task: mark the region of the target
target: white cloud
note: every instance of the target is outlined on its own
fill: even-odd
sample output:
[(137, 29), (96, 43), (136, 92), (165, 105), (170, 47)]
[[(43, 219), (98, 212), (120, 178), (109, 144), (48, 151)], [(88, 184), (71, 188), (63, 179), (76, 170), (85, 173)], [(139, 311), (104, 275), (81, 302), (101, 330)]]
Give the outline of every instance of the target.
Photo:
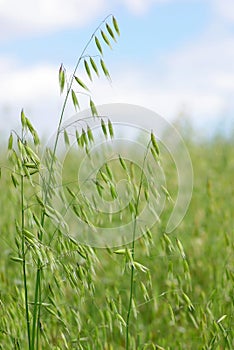
[(137, 14), (141, 14), (147, 12), (154, 3), (165, 3), (172, 0), (122, 0), (122, 3), (127, 7), (129, 11), (134, 13)]
[(232, 118), (231, 111), (233, 111), (234, 87), (234, 38), (230, 37), (214, 40), (210, 37), (198, 40), (192, 44), (167, 55), (162, 57), (160, 61), (156, 57), (154, 66), (148, 67), (142, 67), (132, 66), (122, 73), (113, 74), (114, 88), (96, 91), (100, 103), (121, 101), (122, 102), (139, 104), (154, 110), (168, 119), (173, 119), (184, 108), (190, 116), (192, 121), (198, 124), (215, 125), (221, 117)]
[(183, 86), (177, 86), (176, 82), (170, 79), (170, 72), (173, 76), (173, 71), (168, 71), (168, 75), (162, 81), (157, 82), (152, 75), (150, 82), (144, 74), (137, 75), (137, 70), (130, 73), (125, 71), (121, 74), (112, 74), (114, 83), (112, 90), (106, 85), (93, 90), (96, 97), (96, 101), (101, 104), (118, 102), (125, 103), (130, 103), (144, 106), (149, 108), (162, 115), (167, 119), (172, 120), (183, 110), (187, 111), (192, 120), (198, 119), (206, 121), (218, 119), (225, 108), (227, 101), (225, 94), (220, 95), (218, 89), (209, 88), (201, 90), (193, 86), (193, 81), (187, 80), (189, 81), (183, 80)]
[[(66, 28), (77, 27), (84, 26), (95, 18), (100, 15), (104, 15), (116, 10), (121, 4), (127, 8), (129, 12), (140, 15), (150, 10), (153, 5), (158, 4), (175, 3), (180, 1), (178, 0), (108, 0), (71, 0), (67, 1), (61, 0), (23, 0), (19, 1), (11, 0), (0, 0), (0, 21), (1, 25), (0, 40), (7, 40), (13, 37), (32, 36), (36, 34), (46, 33)], [(233, 0), (211, 0), (211, 4), (219, 17), (223, 17), (230, 20), (234, 20), (234, 4)], [(182, 0), (185, 2), (195, 2), (200, 0)]]
[(214, 38), (210, 37), (206, 37), (197, 41), (197, 42), (190, 44), (182, 49), (179, 49), (168, 57), (166, 63), (168, 68), (173, 74), (170, 81), (174, 81), (177, 87), (183, 86), (185, 81), (187, 85), (190, 79), (192, 84), (195, 89), (199, 89), (201, 91), (205, 91), (209, 89), (220, 89), (221, 87), (219, 83), (219, 77), (222, 77), (222, 82), (224, 77), (230, 82), (226, 84), (227, 92), (231, 92), (231, 89), (228, 88), (228, 84), (231, 88), (234, 72), (234, 37), (228, 36), (222, 38), (216, 37)]
[[(19, 38), (23, 36), (32, 36), (36, 34), (46, 33), (62, 29), (74, 27), (82, 27), (100, 15), (104, 16), (110, 12), (114, 12), (121, 5), (127, 8), (129, 12), (137, 15), (141, 15), (150, 10), (153, 5), (174, 2), (189, 1), (193, 2), (202, 0), (118, 0), (71, 0), (67, 1), (61, 0), (23, 0), (19, 1), (11, 0), (0, 0), (0, 21), (1, 25), (0, 40), (8, 40), (12, 38)], [(214, 0), (218, 2), (220, 0)]]
[[(39, 65), (29, 68), (18, 67), (14, 60), (9, 59), (9, 62), (6, 57), (0, 58), (0, 72), (1, 77), (0, 94), (1, 98), (0, 111), (0, 129), (9, 134), (10, 129), (17, 127), (19, 120), (19, 114), (21, 109), (24, 108), (26, 112), (41, 130), (46, 130), (46, 124), (50, 124), (50, 120), (53, 120), (53, 116), (57, 111), (59, 107), (59, 103), (58, 99), (59, 93), (57, 81), (57, 68), (49, 65)], [(4, 66), (1, 65), (2, 62), (5, 62)]]
[(106, 0), (71, 0), (67, 1), (59, 0), (33, 0), (35, 1), (27, 0), (16, 1), (14, 0), (1, 0), (0, 11), (0, 19), (1, 25), (0, 40), (7, 39), (13, 36), (27, 35), (61, 29), (68, 27), (79, 27), (84, 25), (91, 20), (104, 11), (106, 7)]
[[(225, 112), (233, 110), (234, 68), (234, 39), (230, 37), (223, 40), (213, 40), (207, 37), (199, 40), (195, 43), (167, 55), (159, 62), (157, 57), (151, 67), (138, 66), (137, 63), (129, 65), (119, 63), (118, 67), (110, 67), (113, 81), (112, 87), (104, 80), (96, 80), (92, 86), (93, 98), (97, 104), (123, 102), (141, 105), (152, 109), (166, 118), (172, 120), (184, 107), (195, 123), (203, 124), (215, 124)], [(54, 132), (62, 100), (59, 96), (57, 76), (57, 67), (41, 65), (26, 69), (19, 68), (13, 62), (9, 63), (5, 57), (0, 61), (5, 62), (0, 88), (0, 93), (2, 105), (15, 106), (8, 112), (9, 116), (6, 120), (4, 114), (0, 113), (1, 129), (3, 120), (11, 121), (11, 126), (17, 119), (21, 108), (25, 107), (27, 113), (41, 132)], [(66, 116), (70, 117), (75, 111), (69, 106)], [(89, 102), (84, 98), (82, 106), (85, 109)]]
[(135, 14), (140, 15), (145, 13), (150, 10), (151, 7), (156, 4), (165, 4), (175, 2), (173, 3), (190, 2), (195, 2), (200, 0), (120, 0), (127, 8), (129, 11)]
[[(71, 27), (79, 27), (84, 26), (99, 15), (104, 15), (115, 10), (121, 5), (126, 7), (130, 13), (140, 15), (146, 13), (150, 8), (156, 4), (164, 4), (172, 2), (177, 3), (190, 1), (191, 2), (202, 1), (200, 0), (118, 0), (71, 0), (67, 1), (59, 0), (23, 0), (19, 1), (11, 0), (0, 0), (0, 21), (1, 25), (0, 40), (7, 40), (13, 37), (29, 36), (36, 34), (47, 33), (53, 31)], [(234, 21), (234, 4), (233, 0), (208, 0), (210, 5), (216, 12), (218, 17)]]
[(234, 21), (234, 1), (232, 0), (212, 0), (211, 3), (216, 11), (218, 15), (230, 21)]
[[(202, 2), (202, 0), (120, 0), (128, 9), (131, 12), (137, 14), (141, 14), (146, 12), (149, 11), (152, 6), (156, 4), (179, 3), (177, 4), (192, 2)], [(234, 1), (232, 0), (206, 0), (211, 7), (215, 10), (219, 17), (223, 17), (232, 21), (234, 21)]]
[[(167, 118), (172, 119), (184, 107), (191, 115), (194, 120), (215, 121), (227, 110), (233, 109), (234, 92), (234, 38), (226, 33), (213, 32), (209, 29), (204, 35), (186, 46), (169, 53), (160, 59), (156, 56), (154, 64), (150, 66), (128, 64), (119, 62), (119, 66), (111, 69), (113, 81), (113, 88), (102, 80), (95, 83), (93, 88), (94, 98), (97, 104), (116, 102), (126, 102), (149, 107)], [(19, 112), (23, 106), (38, 128), (42, 131), (53, 131), (57, 118), (62, 99), (59, 99), (57, 72), (58, 67), (50, 65), (41, 64), (28, 68), (19, 67), (16, 61), (10, 57), (0, 57), (0, 73), (1, 77), (0, 92), (1, 99), (0, 110), (0, 129), (8, 129), (14, 125), (18, 119)], [(32, 4), (28, 1), (30, 7), (28, 13), (24, 13), (20, 16), (20, 9), (16, 9), (15, 13), (10, 14), (10, 5), (5, 5), (5, 13), (0, 7), (0, 17), (9, 18), (11, 23), (16, 23), (20, 26), (19, 19), (38, 30), (57, 28), (64, 25), (73, 17), (72, 24), (82, 13), (88, 13), (82, 20), (88, 20), (89, 16), (88, 11), (91, 1), (87, 1), (81, 7), (81, 12), (71, 13), (78, 1), (70, 1), (65, 12), (63, 5), (55, 14), (52, 8), (48, 8), (45, 1), (34, 1), (35, 11), (39, 11), (36, 6), (40, 7), (41, 15), (46, 11), (47, 16), (35, 16), (35, 23), (31, 20)], [(146, 1), (134, 0), (121, 0), (133, 11), (144, 11), (144, 6), (149, 6), (157, 1), (180, 1), (178, 0), (150, 0)], [(96, 0), (91, 2), (94, 7), (91, 16), (99, 11), (95, 5), (104, 4), (105, 0)], [(218, 12), (222, 8), (221, 1), (228, 2), (228, 0), (213, 0)], [(60, 10), (64, 11), (64, 19), (61, 15)], [(70, 108), (67, 114), (72, 113)], [(24, 0), (23, 5), (28, 2)]]

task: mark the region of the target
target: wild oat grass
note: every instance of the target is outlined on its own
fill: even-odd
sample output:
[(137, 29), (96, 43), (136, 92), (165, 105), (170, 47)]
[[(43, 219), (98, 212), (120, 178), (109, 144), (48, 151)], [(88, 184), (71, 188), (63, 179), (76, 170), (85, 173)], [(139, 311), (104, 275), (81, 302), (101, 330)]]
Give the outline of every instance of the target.
[[(188, 213), (180, 227), (170, 236), (163, 234), (163, 228), (168, 215), (166, 210), (163, 214), (161, 224), (153, 228), (147, 239), (143, 237), (135, 242), (135, 259), (149, 269), (145, 272), (136, 269), (134, 277), (134, 298), (129, 340), (131, 349), (232, 349), (234, 336), (233, 331), (233, 301), (234, 271), (233, 260), (234, 246), (233, 215), (234, 201), (233, 190), (231, 186), (234, 167), (233, 142), (224, 140), (215, 140), (210, 143), (198, 144), (190, 144), (189, 148), (195, 171), (195, 178), (193, 198)], [(45, 228), (46, 232), (43, 248), (37, 247), (43, 255), (44, 266), (41, 293), (42, 304), (40, 326), (41, 348), (58, 349), (125, 349), (125, 325), (130, 291), (129, 286), (130, 272), (125, 254), (103, 249), (94, 250), (71, 241), (58, 231), (56, 239), (49, 243), (53, 225), (48, 221)], [(18, 193), (6, 171), (2, 171), (0, 204), (1, 208), (1, 238), (0, 271), (1, 287), (0, 300), (0, 343), (2, 349), (27, 349), (24, 295), (21, 262), (14, 259), (18, 253), (17, 243), (19, 239), (15, 226), (15, 220), (20, 220), (19, 201)], [(30, 321), (32, 317), (35, 261), (34, 253), (30, 252), (27, 265)], [(173, 181), (167, 185), (173, 194)], [(165, 170), (173, 173), (173, 169), (169, 168)]]
[[(130, 244), (116, 248), (96, 249), (78, 242), (67, 231), (63, 216), (54, 208), (52, 198), (55, 190), (52, 184), (56, 178), (55, 166), (60, 162), (56, 152), (58, 138), (62, 135), (68, 147), (70, 135), (62, 127), (64, 110), (69, 96), (75, 108), (79, 108), (79, 98), (73, 89), (74, 82), (87, 91), (87, 86), (76, 74), (81, 61), (90, 80), (93, 73), (100, 74), (100, 69), (109, 79), (109, 73), (102, 58), (98, 64), (95, 57), (82, 54), (66, 90), (67, 79), (63, 65), (59, 69), (60, 92), (66, 91), (64, 106), (59, 121), (54, 147), (46, 152), (45, 164), (41, 164), (41, 150), (37, 133), (22, 110), (21, 116), (22, 134), (11, 133), (8, 144), (8, 151), (3, 152), (1, 164), (0, 200), (1, 216), (0, 221), (1, 243), (0, 266), (0, 348), (5, 350), (16, 349), (76, 349), (99, 350), (132, 349), (193, 350), (234, 349), (234, 300), (233, 296), (234, 278), (234, 228), (233, 224), (234, 196), (233, 188), (234, 156), (233, 142), (222, 138), (200, 142), (187, 141), (195, 172), (194, 193), (188, 213), (179, 227), (170, 235), (165, 234), (165, 227), (173, 204), (169, 197), (160, 222), (151, 229), (146, 229), (143, 236)], [(143, 170), (120, 158), (104, 166), (97, 176), (96, 185), (100, 198), (115, 199), (117, 175), (131, 179), (129, 186), (134, 199), (123, 219), (135, 222), (142, 202), (148, 200), (148, 189), (144, 179)], [(58, 196), (64, 195), (72, 201), (75, 214), (90, 223), (94, 222), (103, 226), (120, 223), (123, 217), (96, 216), (82, 197), (78, 197), (68, 180), (74, 169), (76, 155), (71, 154), (66, 160), (63, 188), (66, 194), (58, 192)], [(117, 21), (112, 17), (111, 23), (105, 20), (91, 38), (101, 56), (103, 52), (103, 44), (110, 46), (110, 39), (115, 40), (119, 32)], [(167, 180), (167, 190), (174, 196), (177, 190), (176, 168), (160, 148), (160, 158)], [(78, 155), (82, 148), (88, 154), (89, 143), (93, 142), (92, 130), (85, 126), (77, 136)], [(111, 122), (102, 118), (100, 122), (103, 135), (112, 139), (114, 131)], [(159, 149), (155, 137), (151, 135), (146, 153), (151, 153), (158, 160)], [(96, 108), (90, 96), (89, 102), (93, 115), (97, 114)], [(49, 170), (46, 182), (42, 169), (43, 165)], [(133, 225), (132, 239), (135, 233)]]

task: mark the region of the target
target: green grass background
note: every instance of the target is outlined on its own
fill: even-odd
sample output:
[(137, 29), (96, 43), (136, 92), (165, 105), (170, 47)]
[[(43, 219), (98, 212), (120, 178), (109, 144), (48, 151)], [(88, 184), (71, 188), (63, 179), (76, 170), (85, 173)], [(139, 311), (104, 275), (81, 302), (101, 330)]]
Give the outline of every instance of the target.
[[(130, 333), (131, 349), (140, 349), (193, 350), (234, 349), (234, 141), (218, 137), (208, 141), (186, 141), (194, 168), (194, 188), (192, 200), (188, 211), (181, 225), (166, 238), (162, 235), (171, 207), (169, 203), (163, 214), (161, 223), (152, 228), (152, 240), (141, 238), (136, 243), (136, 260), (148, 268), (148, 272), (136, 271), (134, 281), (134, 306), (131, 316)], [(126, 266), (126, 256), (115, 254), (112, 250), (83, 248), (65, 238), (62, 233), (58, 233), (49, 250), (43, 249), (45, 264), (43, 271), (41, 326), (41, 349), (124, 349), (125, 337), (125, 323), (129, 292), (130, 271)], [(12, 184), (9, 172), (2, 168), (2, 178), (0, 182), (0, 349), (26, 349), (26, 327), (24, 313), (22, 271), (20, 262), (12, 261), (12, 257), (17, 257), (17, 241), (19, 237), (15, 227), (15, 219), (19, 219), (19, 193)], [(35, 252), (31, 253), (27, 264), (28, 278), (29, 300), (33, 301), (35, 277)], [(175, 169), (165, 163), (168, 189), (173, 193), (176, 188)], [(185, 258), (178, 247), (177, 237), (183, 245)], [(48, 224), (46, 231), (49, 238), (53, 228)], [(1, 162), (7, 164), (6, 159)], [(33, 200), (29, 202), (33, 206)]]

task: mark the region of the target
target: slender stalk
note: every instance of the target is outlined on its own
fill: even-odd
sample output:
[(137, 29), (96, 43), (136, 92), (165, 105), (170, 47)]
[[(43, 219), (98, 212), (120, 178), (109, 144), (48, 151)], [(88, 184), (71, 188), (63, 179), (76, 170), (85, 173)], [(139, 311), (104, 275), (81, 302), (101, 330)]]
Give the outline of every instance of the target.
[[(134, 262), (135, 256), (135, 239), (136, 235), (137, 221), (138, 211), (140, 200), (140, 196), (142, 188), (143, 183), (144, 169), (147, 156), (149, 148), (151, 142), (149, 142), (144, 156), (143, 163), (141, 171), (140, 182), (135, 208), (134, 223), (133, 227), (132, 242), (131, 250), (132, 262), (133, 262)], [(126, 325), (125, 346), (125, 350), (129, 350), (129, 331), (130, 319), (132, 308), (132, 302), (134, 294), (134, 275), (135, 269), (133, 264), (134, 263), (132, 263), (130, 277), (130, 291), (128, 309), (126, 321)]]
[[(49, 176), (48, 181), (45, 187), (44, 194), (44, 205), (46, 206), (48, 199), (48, 194), (51, 182), (52, 175), (56, 152), (60, 133), (64, 115), (68, 100), (72, 87), (75, 76), (78, 69), (81, 61), (88, 47), (92, 41), (96, 33), (102, 25), (111, 15), (109, 15), (102, 21), (93, 33), (89, 40), (85, 46), (78, 60), (73, 72), (66, 94), (63, 104), (58, 124), (55, 139), (52, 155), (52, 157), (49, 169)], [(37, 337), (36, 345), (36, 350), (38, 350), (38, 345), (39, 341), (38, 340), (39, 334), (38, 329), (40, 320), (40, 316), (41, 302), (40, 303), (41, 295), (41, 271), (42, 267), (41, 262), (38, 258), (37, 265), (37, 272), (35, 285), (34, 306), (33, 316), (32, 337), (32, 342), (31, 340), (32, 350), (35, 350), (35, 341)], [(41, 226), (44, 227), (45, 221), (45, 211), (43, 208), (41, 215)], [(42, 241), (44, 235), (40, 231), (38, 239)]]
[[(41, 309), (39, 306), (38, 310), (37, 321), (37, 328), (36, 345), (36, 349), (39, 349), (39, 344), (40, 336), (39, 338), (40, 328), (40, 321), (41, 313)], [(41, 276), (40, 274), (39, 286), (38, 291), (39, 289), (39, 302), (38, 300), (40, 307), (41, 305), (42, 300), (41, 295)]]
[[(46, 186), (45, 193), (45, 204), (47, 201), (48, 193), (48, 189), (50, 185), (52, 173), (54, 162), (56, 152), (60, 133), (63, 120), (64, 114), (67, 104), (67, 103), (72, 87), (75, 76), (78, 69), (81, 61), (83, 58), (86, 51), (93, 39), (96, 33), (102, 25), (111, 15), (108, 15), (99, 25), (95, 30), (91, 36), (89, 40), (85, 46), (78, 60), (73, 72), (70, 83), (69, 84), (65, 98), (62, 108), (57, 128), (54, 146), (53, 148), (51, 164), (50, 165), (49, 173), (48, 186)], [(45, 213), (43, 210), (42, 222), (44, 225), (44, 219)]]
[(23, 263), (22, 261), (23, 277), (24, 288), (25, 308), (25, 314), (27, 326), (27, 327), (28, 349), (31, 350), (31, 342), (30, 321), (29, 315), (28, 298), (27, 278), (26, 263), (25, 242), (24, 229), (25, 225), (24, 204), (24, 177), (25, 176), (21, 175), (21, 221), (22, 237), (21, 244), (22, 242), (21, 248)]
[[(130, 283), (130, 292), (128, 310), (126, 322), (126, 350), (130, 349), (129, 348), (129, 328), (130, 318), (132, 307), (133, 292), (134, 278), (134, 267), (132, 264), (131, 268)], [(132, 257), (133, 261), (134, 261), (135, 241), (136, 240), (133, 240), (132, 245)], [(136, 224), (135, 226), (136, 219), (135, 217), (134, 224), (133, 235), (135, 238)]]

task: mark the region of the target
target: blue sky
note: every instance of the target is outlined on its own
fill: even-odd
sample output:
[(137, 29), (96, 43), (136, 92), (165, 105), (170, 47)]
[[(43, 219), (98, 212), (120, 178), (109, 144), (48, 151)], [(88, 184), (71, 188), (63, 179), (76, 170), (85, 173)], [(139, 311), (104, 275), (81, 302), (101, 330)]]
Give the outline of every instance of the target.
[[(209, 4), (203, 1), (192, 2), (182, 2), (165, 4), (161, 4), (152, 7), (151, 11), (135, 16), (125, 10), (124, 12), (119, 9), (114, 13), (118, 20), (122, 35), (119, 41), (117, 49), (112, 55), (115, 60), (118, 54), (132, 58), (150, 60), (150, 55), (157, 53), (167, 52), (196, 38), (196, 36), (201, 34), (208, 24), (212, 19)], [(31, 65), (43, 61), (53, 63), (60, 62), (62, 58), (67, 64), (72, 64), (76, 58), (75, 55), (79, 53), (91, 34), (95, 28), (103, 18), (102, 16), (98, 16), (83, 28), (67, 28), (53, 32), (45, 33), (38, 35), (30, 35), (20, 38), (14, 37), (10, 40), (3, 40), (0, 50), (0, 53), (15, 56), (20, 60), (22, 65)]]
[[(0, 35), (0, 72), (1, 76), (0, 91), (0, 131), (7, 132), (17, 125), (20, 110), (23, 107), (41, 133), (49, 133), (53, 131), (62, 101), (58, 90), (57, 73), (60, 63), (63, 62), (68, 72), (71, 71), (83, 47), (96, 27), (107, 14), (113, 13), (118, 20), (121, 31), (118, 43), (113, 45), (113, 50), (105, 49), (105, 58), (112, 77), (111, 85), (103, 79), (95, 80), (91, 87), (94, 99), (97, 104), (123, 102), (138, 104), (154, 110), (169, 120), (173, 120), (180, 115), (186, 116), (196, 125), (209, 128), (222, 124), (230, 128), (234, 122), (234, 2), (230, 0), (90, 0), (72, 0), (66, 3), (61, 0), (23, 0), (19, 3), (14, 0), (2, 0), (0, 10), (0, 19), (3, 29)], [(83, 98), (82, 107), (87, 108), (87, 101)], [(72, 106), (68, 107), (67, 116), (72, 113)], [(88, 53), (94, 52), (92, 46)], [(80, 75), (84, 76), (81, 69)]]

